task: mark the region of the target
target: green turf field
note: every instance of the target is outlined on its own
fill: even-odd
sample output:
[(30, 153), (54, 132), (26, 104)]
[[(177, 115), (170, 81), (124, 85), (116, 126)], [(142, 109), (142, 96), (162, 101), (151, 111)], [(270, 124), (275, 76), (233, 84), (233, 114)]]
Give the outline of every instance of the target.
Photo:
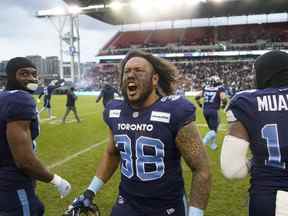
[[(103, 108), (101, 103), (96, 104), (94, 96), (82, 96), (78, 98), (77, 105), (79, 115), (82, 121), (80, 124), (76, 123), (72, 112), (68, 117), (65, 125), (61, 124), (60, 120), (65, 111), (65, 96), (58, 96), (54, 95), (52, 99), (53, 114), (58, 118), (51, 120), (47, 120), (47, 113), (41, 113), (41, 128), (37, 151), (40, 159), (54, 172), (66, 178), (72, 185), (72, 192), (65, 199), (60, 199), (56, 190), (51, 184), (39, 183), (37, 191), (46, 208), (46, 216), (60, 216), (71, 201), (85, 189), (94, 175), (96, 166), (105, 147), (106, 132), (106, 128), (102, 120), (102, 114)], [(208, 207), (204, 216), (243, 216), (247, 215), (247, 201), (248, 195), (247, 191), (248, 185), (248, 178), (243, 181), (229, 181), (224, 179), (221, 174), (219, 166), (220, 147), (215, 152), (207, 148), (211, 159), (213, 178), (213, 185)], [(97, 195), (95, 200), (99, 207), (103, 216), (108, 216), (117, 194), (119, 179), (119, 170), (113, 177), (103, 188)], [(221, 109), (221, 117), (222, 121), (220, 127), (217, 140), (218, 145), (221, 144), (227, 127), (223, 112)], [(202, 135), (208, 130), (204, 120), (200, 109), (197, 109), (197, 122)], [(186, 192), (190, 185), (191, 179), (191, 171), (183, 164), (184, 175), (186, 186)], [(42, 102), (37, 106), (42, 107)]]

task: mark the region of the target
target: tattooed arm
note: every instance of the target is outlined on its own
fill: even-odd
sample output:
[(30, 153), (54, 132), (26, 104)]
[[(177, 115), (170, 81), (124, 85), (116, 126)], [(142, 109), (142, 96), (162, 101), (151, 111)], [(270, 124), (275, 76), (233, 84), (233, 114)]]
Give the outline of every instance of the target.
[(190, 195), (190, 206), (192, 206), (200, 209), (204, 209), (207, 207), (209, 195), (211, 187), (211, 175), (210, 170), (209, 159), (206, 151), (202, 143), (199, 132), (196, 126), (195, 122), (191, 122), (180, 129), (177, 135), (176, 140), (176, 145), (180, 152), (186, 163), (190, 168), (193, 171), (192, 176), (192, 181)]

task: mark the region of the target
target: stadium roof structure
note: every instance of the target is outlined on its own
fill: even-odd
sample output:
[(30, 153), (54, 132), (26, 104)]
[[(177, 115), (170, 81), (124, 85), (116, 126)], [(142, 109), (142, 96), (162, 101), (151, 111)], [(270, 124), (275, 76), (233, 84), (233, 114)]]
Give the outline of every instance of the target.
[[(141, 1), (149, 5), (149, 0), (116, 0), (124, 5), (126, 6), (116, 11), (110, 6), (115, 0), (63, 0), (69, 5), (75, 4), (81, 7), (87, 7), (96, 5), (103, 6), (96, 10), (90, 9), (84, 13), (94, 18), (113, 25), (134, 24), (144, 22), (169, 21), (174, 20), (189, 19), (204, 18), (221, 17), (234, 16), (258, 14), (264, 14), (288, 12), (288, 0), (185, 0), (186, 3), (193, 3), (198, 2), (197, 4), (189, 5), (192, 7), (178, 6), (173, 8), (173, 11), (164, 14), (163, 9), (165, 6), (165, 1), (177, 4), (180, 0), (162, 0), (162, 6), (158, 7), (159, 13), (154, 13), (150, 11), (144, 11), (145, 15), (143, 17), (143, 10), (135, 10), (135, 8), (131, 7), (131, 3), (137, 1)], [(156, 0), (151, 0), (155, 2)]]

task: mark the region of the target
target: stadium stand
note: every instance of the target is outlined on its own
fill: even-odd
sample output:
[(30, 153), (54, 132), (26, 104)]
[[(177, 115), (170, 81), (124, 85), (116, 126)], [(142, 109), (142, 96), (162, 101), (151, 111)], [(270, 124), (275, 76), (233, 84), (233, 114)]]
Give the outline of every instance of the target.
[(188, 51), (199, 50), (203, 51), (210, 50), (210, 51), (223, 50), (223, 45), (225, 45), (225, 50), (237, 50), (256, 49), (256, 50), (268, 48), (288, 48), (288, 43), (287, 28), (286, 23), (268, 23), (266, 24), (253, 24), (229, 26), (205, 27), (174, 29), (168, 29), (148, 31), (136, 31), (118, 32), (114, 39), (104, 46), (104, 47), (99, 53), (99, 55), (116, 54), (125, 54), (130, 48), (142, 48), (150, 51), (154, 53)]
[[(254, 84), (254, 77), (250, 75), (252, 70), (253, 59), (249, 60), (224, 60), (220, 61), (218, 60), (186, 61), (173, 61), (179, 70), (178, 79), (178, 85), (182, 86), (186, 91), (196, 91), (201, 89), (207, 78), (217, 74), (223, 81), (226, 86), (230, 86), (234, 87), (236, 91), (253, 88)], [(113, 87), (118, 88), (119, 73), (118, 72), (118, 65), (111, 63), (104, 64), (99, 64), (95, 69), (89, 73), (83, 79), (90, 80), (89, 84), (85, 90), (97, 90), (102, 89), (106, 82), (111, 83)]]
[[(269, 24), (258, 24), (214, 27), (204, 27), (181, 29), (170, 29), (147, 31), (118, 32), (114, 39), (103, 48), (99, 55), (105, 54), (106, 55), (124, 54), (132, 48), (138, 48), (155, 53), (181, 53), (197, 51), (237, 50), (257, 50), (267, 48), (286, 48), (288, 43), (286, 23), (271, 23)], [(247, 56), (241, 58), (237, 56), (233, 58), (231, 56), (228, 58), (212, 58), (204, 57), (196, 59), (194, 58), (173, 58), (169, 60), (175, 63), (179, 70), (179, 83), (186, 91), (197, 90), (201, 88), (204, 83), (206, 78), (213, 75), (217, 75), (223, 80), (225, 85), (234, 87), (238, 90), (241, 90), (253, 88), (253, 79), (250, 75), (255, 57)], [(93, 86), (97, 89), (102, 88), (102, 84), (107, 81), (116, 85), (118, 76), (117, 68), (114, 64), (110, 64), (103, 65), (95, 69), (94, 80), (96, 84)], [(109, 67), (108, 71), (102, 68)], [(225, 49), (221, 44), (226, 45)]]
[[(287, 13), (285, 6), (285, 1), (280, 1), (276, 3), (271, 1), (264, 2), (260, 0), (255, 0), (248, 3), (239, 0), (227, 1), (223, 1), (216, 7), (213, 1), (208, 0), (203, 3), (199, 3), (198, 13), (191, 13), (191, 8), (182, 8), (173, 10), (173, 16), (168, 17), (160, 14), (158, 19), (154, 17), (150, 19), (149, 16), (139, 17), (137, 13), (131, 9), (124, 10), (123, 13), (117, 12), (117, 16), (108, 10), (102, 14), (98, 13), (89, 13), (89, 16), (102, 20), (107, 23), (119, 25), (132, 24), (144, 22), (156, 22), (164, 20), (175, 20), (201, 18), (226, 17), (228, 21), (231, 16), (241, 16), (246, 15), (247, 20), (244, 23), (232, 24), (227, 21), (226, 24), (199, 26), (195, 25), (175, 28), (172, 21), (171, 28), (167, 29), (156, 29), (156, 27), (148, 30), (139, 26), (139, 30), (121, 31), (117, 32), (98, 53), (99, 58), (105, 59), (97, 66), (93, 72), (89, 73), (86, 77), (91, 82), (90, 89), (101, 89), (106, 80), (116, 87), (119, 76), (117, 70), (117, 63), (121, 58), (114, 59), (115, 56), (124, 55), (130, 50), (135, 48), (154, 53), (159, 56), (164, 57), (176, 64), (179, 69), (179, 84), (187, 91), (199, 90), (204, 83), (206, 78), (213, 75), (217, 75), (223, 80), (225, 85), (234, 87), (238, 90), (248, 89), (253, 87), (253, 77), (251, 77), (252, 65), (256, 57), (265, 50), (278, 49), (288, 49), (287, 19), (279, 21), (268, 21), (268, 17), (270, 13)], [(108, 4), (111, 0), (93, 0), (88, 2), (83, 0), (66, 0), (64, 1), (78, 3), (82, 6), (88, 6), (91, 4), (99, 4), (104, 2)], [(255, 22), (248, 22), (248, 16), (251, 14), (265, 14), (266, 20)], [(243, 51), (248, 54), (238, 54)]]

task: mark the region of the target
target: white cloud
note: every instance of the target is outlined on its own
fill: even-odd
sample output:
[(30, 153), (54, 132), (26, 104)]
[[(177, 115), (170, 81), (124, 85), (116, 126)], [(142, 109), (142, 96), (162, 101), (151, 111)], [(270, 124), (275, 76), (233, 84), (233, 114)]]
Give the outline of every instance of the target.
[[(25, 4), (19, 4), (23, 1), (14, 1), (6, 1), (6, 3), (0, 2), (0, 8), (7, 8), (1, 11), (0, 16), (0, 60), (6, 60), (12, 57), (19, 56), (33, 55), (50, 56), (59, 55), (59, 43), (58, 34), (52, 23), (47, 19), (41, 19), (34, 17), (35, 12), (40, 9), (46, 9), (42, 6), (49, 6), (54, 7), (59, 0), (49, 1), (49, 5), (47, 1), (31, 0), (25, 0)], [(93, 61), (98, 50), (106, 44), (109, 40), (117, 31), (117, 27), (113, 27), (86, 16), (81, 16), (80, 23), (80, 41), (82, 57), (81, 58), (82, 61)]]

